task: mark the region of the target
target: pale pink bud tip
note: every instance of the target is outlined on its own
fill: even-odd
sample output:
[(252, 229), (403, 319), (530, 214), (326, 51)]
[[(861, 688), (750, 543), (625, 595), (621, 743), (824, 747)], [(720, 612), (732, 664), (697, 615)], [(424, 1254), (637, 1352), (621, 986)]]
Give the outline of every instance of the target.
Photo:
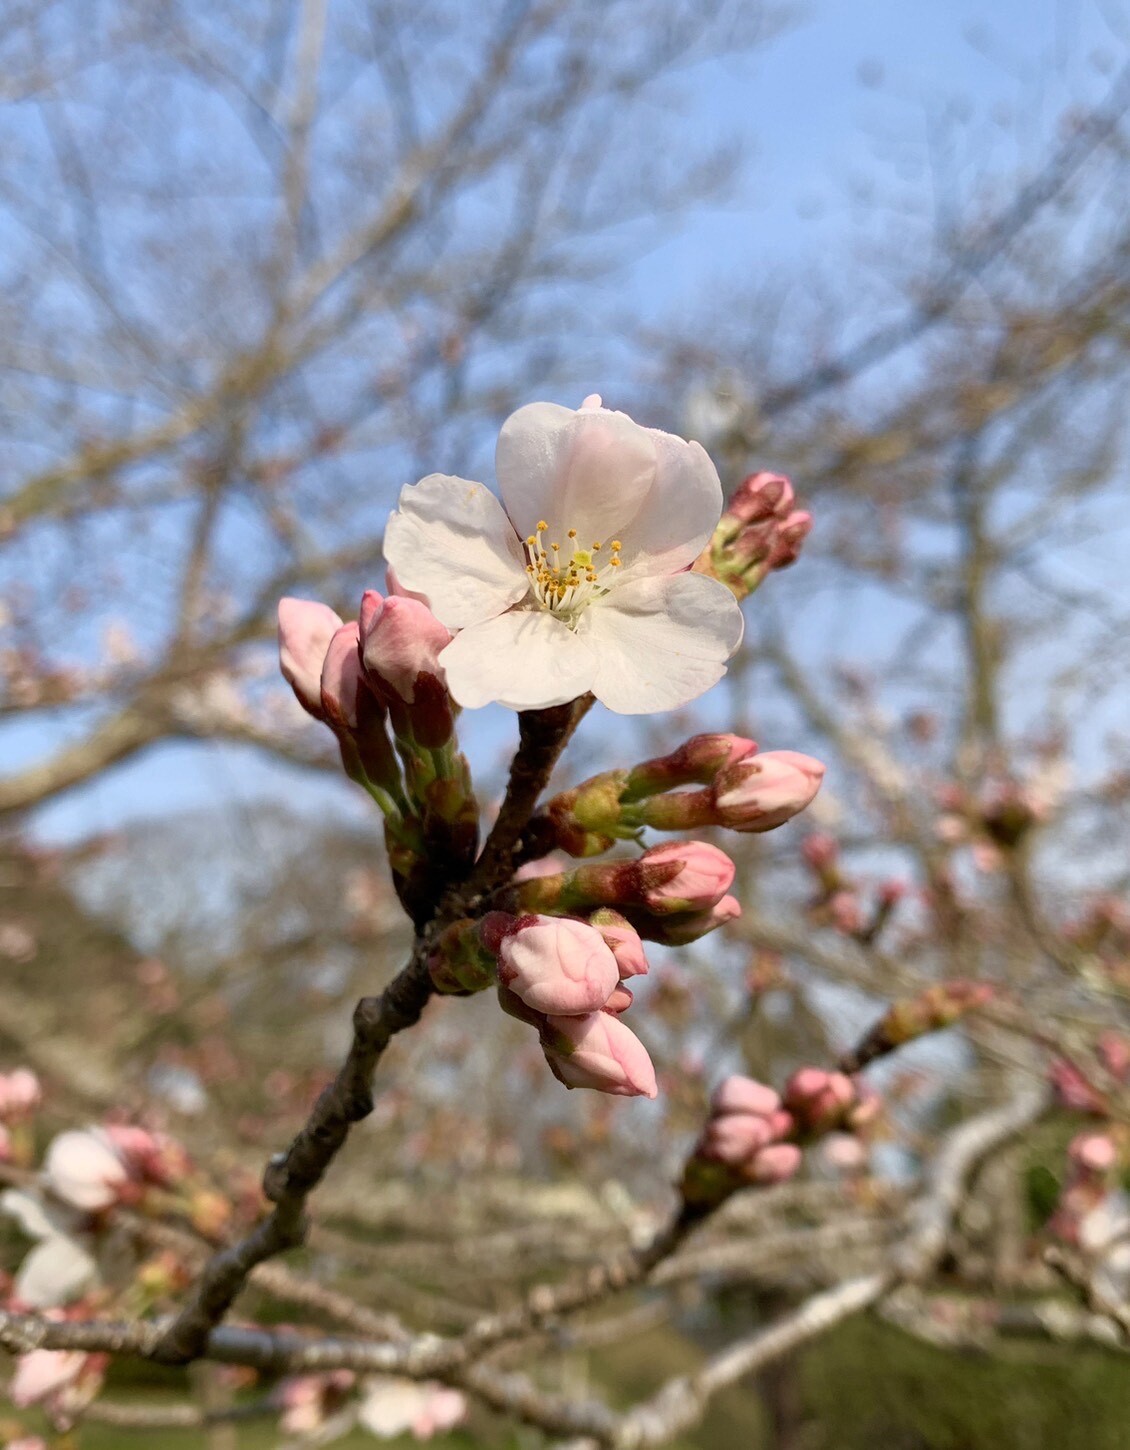
[(503, 937), (498, 953), (499, 979), (531, 1009), (550, 1015), (580, 1015), (598, 1011), (608, 1000), (618, 985), (620, 974), (615, 958), (599, 932), (589, 924), (569, 918), (541, 916), (519, 919), (518, 929)]
[(601, 909), (590, 917), (590, 924), (598, 931), (615, 958), (621, 979), (647, 974), (649, 967), (643, 943), (637, 931), (619, 914), (608, 909)]
[(406, 704), (414, 704), (417, 682), (423, 674), (443, 682), (444, 674), (438, 655), (452, 641), (452, 635), (422, 601), (404, 596), (391, 596), (374, 607), (364, 609), (362, 617), (362, 650), (365, 668)]
[(724, 1080), (715, 1090), (711, 1098), (711, 1108), (715, 1114), (739, 1113), (766, 1116), (775, 1112), (781, 1107), (780, 1097), (774, 1089), (751, 1078), (739, 1075), (732, 1075)]
[(759, 832), (775, 828), (793, 817), (807, 806), (819, 791), (825, 772), (824, 764), (812, 757), (793, 751), (770, 751), (747, 758), (721, 772), (714, 782), (714, 803), (720, 823), (734, 830)]
[(320, 700), (323, 716), (340, 729), (356, 729), (359, 723), (358, 706), (360, 693), (365, 687), (358, 651), (359, 626), (356, 620), (341, 626), (331, 638), (322, 667), (320, 682)]
[[(653, 911), (707, 911), (722, 900), (734, 879), (735, 867), (730, 858), (717, 847), (704, 842), (688, 841), (667, 843), (645, 852), (641, 860), (644, 883), (643, 897)], [(680, 869), (669, 879), (652, 884), (648, 880), (649, 868), (669, 867), (677, 864)]]
[(759, 1150), (746, 1170), (746, 1175), (752, 1182), (765, 1186), (783, 1183), (795, 1176), (802, 1163), (802, 1151), (794, 1144), (776, 1143)]
[(549, 1016), (542, 1031), (542, 1044), (548, 1062), (559, 1079), (571, 1088), (588, 1088), (614, 1095), (656, 1097), (658, 1090), (653, 1066), (645, 1047), (619, 1018), (604, 1012), (596, 1012), (583, 1017)]
[(757, 1152), (770, 1144), (773, 1139), (772, 1126), (766, 1117), (744, 1113), (731, 1113), (713, 1119), (708, 1123), (701, 1140), (700, 1151), (704, 1156), (733, 1167), (741, 1167), (750, 1161)]
[(318, 718), (322, 717), (321, 690), (320, 684), (324, 660), (332, 638), (343, 622), (334, 611), (322, 603), (287, 597), (280, 600), (278, 607), (278, 632), (280, 665), (281, 671), (305, 709)]

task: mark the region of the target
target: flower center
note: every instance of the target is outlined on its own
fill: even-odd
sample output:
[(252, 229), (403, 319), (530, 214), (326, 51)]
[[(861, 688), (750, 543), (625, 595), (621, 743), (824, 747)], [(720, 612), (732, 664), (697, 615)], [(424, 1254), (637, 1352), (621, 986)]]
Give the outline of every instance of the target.
[(535, 533), (526, 537), (524, 547), (528, 562), (526, 568), (532, 591), (540, 607), (570, 622), (590, 603), (606, 594), (611, 586), (611, 571), (621, 567), (620, 550), (622, 546), (618, 539), (606, 546), (597, 540), (588, 547), (579, 546), (577, 529), (568, 529), (564, 546), (558, 541), (546, 541), (544, 537), (549, 525), (541, 519)]

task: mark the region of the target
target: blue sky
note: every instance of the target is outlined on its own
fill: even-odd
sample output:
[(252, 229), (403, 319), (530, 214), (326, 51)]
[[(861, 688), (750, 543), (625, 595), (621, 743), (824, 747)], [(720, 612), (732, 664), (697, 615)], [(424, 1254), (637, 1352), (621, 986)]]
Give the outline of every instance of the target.
[[(816, 0), (798, 12), (795, 26), (755, 56), (713, 61), (694, 72), (686, 121), (704, 136), (741, 136), (748, 157), (741, 184), (725, 207), (704, 208), (632, 266), (625, 293), (646, 316), (660, 303), (688, 310), (720, 280), (773, 272), (803, 278), (805, 267), (867, 270), (869, 239), (888, 212), (918, 219), (906, 234), (911, 245), (946, 201), (947, 191), (967, 184), (975, 169), (997, 165), (1010, 172), (1044, 152), (1050, 123), (1068, 97), (1086, 101), (1103, 92), (1105, 56), (1117, 60), (1130, 33), (1119, 36), (1116, 0)], [(55, 841), (113, 827), (129, 816), (279, 794), (316, 804), (330, 787), (230, 746), (165, 746), (52, 803), (39, 815), (38, 834)], [(5, 736), (7, 757), (16, 765), (41, 753), (48, 738), (40, 727)], [(488, 750), (497, 740), (497, 717), (476, 721), (471, 741)], [(865, 223), (853, 211), (852, 192), (865, 187)], [(349, 810), (364, 811), (359, 792)]]

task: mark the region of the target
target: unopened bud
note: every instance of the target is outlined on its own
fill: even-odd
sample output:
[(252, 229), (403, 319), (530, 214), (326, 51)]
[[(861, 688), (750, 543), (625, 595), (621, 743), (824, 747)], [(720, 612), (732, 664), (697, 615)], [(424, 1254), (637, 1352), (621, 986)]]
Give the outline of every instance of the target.
[(606, 1012), (595, 1012), (582, 1017), (554, 1016), (547, 1019), (541, 1033), (543, 1051), (555, 1076), (569, 1088), (587, 1088), (614, 1095), (656, 1097), (657, 1089), (654, 1069), (645, 1047), (619, 1017)]
[(278, 632), (280, 668), (303, 708), (317, 719), (324, 719), (321, 700), (321, 675), (326, 654), (333, 636), (342, 626), (342, 619), (325, 604), (288, 597), (280, 600), (278, 607)]
[(647, 974), (649, 967), (641, 937), (627, 919), (613, 909), (605, 907), (593, 912), (589, 917), (589, 922), (600, 934), (615, 958), (621, 980), (635, 976)]
[(639, 898), (651, 912), (662, 915), (708, 911), (723, 899), (734, 879), (735, 869), (733, 861), (717, 847), (704, 842), (687, 841), (667, 843), (647, 850), (638, 862)]
[(587, 923), (566, 917), (528, 916), (516, 918), (500, 939), (497, 958), (499, 980), (533, 1010), (548, 1015), (582, 1015), (601, 1009), (616, 989), (621, 978), (616, 960), (599, 931)]
[(830, 1072), (814, 1067), (805, 1067), (796, 1071), (786, 1085), (783, 1097), (785, 1107), (796, 1119), (799, 1131), (806, 1133), (820, 1133), (841, 1125), (856, 1099), (855, 1088), (850, 1078), (842, 1072)]
[(812, 757), (793, 751), (771, 751), (751, 756), (723, 770), (714, 781), (712, 797), (718, 823), (730, 829), (746, 832), (765, 832), (782, 824), (804, 809), (819, 791), (825, 772), (824, 764)]
[(358, 650), (359, 628), (357, 621), (352, 621), (338, 628), (331, 639), (323, 663), (320, 681), (320, 697), (323, 716), (338, 730), (353, 731), (358, 724), (358, 702), (360, 694), (368, 689), (363, 673)]
[(739, 918), (742, 913), (740, 902), (731, 895), (727, 895), (706, 911), (677, 915), (655, 916), (639, 913), (633, 915), (634, 924), (643, 939), (673, 947), (688, 945)]
[(786, 1182), (797, 1174), (803, 1160), (802, 1150), (796, 1145), (789, 1143), (775, 1143), (758, 1151), (744, 1170), (745, 1176), (753, 1183), (763, 1186), (770, 1186)]
[(756, 742), (733, 734), (705, 733), (692, 737), (668, 755), (643, 762), (629, 772), (621, 794), (621, 801), (632, 802), (681, 786), (693, 784), (710, 785), (719, 771), (749, 756), (757, 749)]
[(726, 514), (743, 526), (763, 522), (775, 518), (783, 520), (792, 508), (795, 494), (787, 477), (767, 471), (761, 471), (747, 476), (738, 486), (726, 506)]

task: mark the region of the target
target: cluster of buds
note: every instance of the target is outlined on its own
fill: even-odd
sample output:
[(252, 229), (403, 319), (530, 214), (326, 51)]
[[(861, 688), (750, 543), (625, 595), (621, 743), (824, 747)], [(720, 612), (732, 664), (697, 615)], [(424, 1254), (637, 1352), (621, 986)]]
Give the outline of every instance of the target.
[(710, 843), (691, 841), (668, 843), (648, 849), (635, 859), (583, 865), (560, 873), (533, 876), (512, 884), (505, 904), (519, 911), (585, 915), (598, 907), (615, 908), (641, 937), (665, 945), (683, 945), (695, 940), (740, 915), (740, 903), (727, 893), (736, 873), (733, 861), (721, 850)]
[(18, 1068), (9, 1073), (0, 1075), (0, 1161), (26, 1167), (31, 1161), (34, 1149), (31, 1121), (42, 1100), (42, 1090), (38, 1077), (29, 1068)]
[(864, 945), (874, 944), (886, 927), (907, 890), (906, 884), (896, 879), (883, 880), (868, 894), (843, 870), (838, 841), (827, 832), (816, 832), (806, 837), (801, 849), (803, 862), (813, 877), (815, 890), (808, 909), (812, 920), (819, 925), (826, 925)]
[[(703, 734), (691, 738), (671, 754), (644, 762), (631, 770), (605, 772), (552, 799), (545, 808), (554, 845), (577, 858), (606, 852), (616, 840), (636, 838), (644, 827), (671, 832), (719, 826), (743, 833), (762, 833), (781, 825), (803, 810), (816, 796), (824, 775), (823, 763), (793, 750), (758, 753), (755, 741), (728, 734)], [(706, 788), (690, 791), (673, 789), (694, 783)]]
[(457, 709), (447, 690), (439, 655), (452, 636), (420, 599), (399, 594), (384, 597), (371, 589), (362, 596), (358, 619), (345, 623), (326, 605), (286, 598), (279, 605), (280, 666), (304, 710), (335, 731), (346, 773), (368, 791), (383, 811), (389, 857), (398, 894), (413, 919), (420, 919), (441, 887), (470, 864), (477, 846), (477, 810), (466, 760), (458, 749), (454, 726)]
[(991, 984), (958, 979), (933, 984), (913, 997), (895, 1000), (845, 1061), (849, 1069), (854, 1072), (876, 1059), (922, 1036), (954, 1025), (968, 1013), (988, 1004), (997, 993)]
[(182, 1210), (200, 1232), (212, 1237), (224, 1228), (231, 1210), (227, 1199), (198, 1180), (188, 1155), (182, 1146), (166, 1134), (129, 1124), (114, 1123), (61, 1133), (50, 1142), (43, 1163), (43, 1184), (55, 1199), (85, 1214), (97, 1215), (117, 1205), (166, 1206), (173, 1203)]
[(620, 1018), (634, 1000), (624, 981), (649, 971), (641, 937), (621, 914), (606, 908), (591, 912), (587, 918), (493, 912), (479, 920), (457, 922), (441, 934), (429, 958), (429, 971), (438, 992), (466, 994), (497, 985), (500, 1003), (509, 1014), (537, 1028), (542, 1049), (553, 1074), (568, 1087), (585, 1087), (618, 1096), (656, 1096), (655, 1072), (645, 1047)]
[(711, 539), (693, 567), (725, 583), (740, 601), (753, 592), (772, 571), (787, 567), (795, 562), (812, 527), (812, 517), (807, 511), (794, 509), (795, 497), (791, 482), (782, 475), (763, 471), (746, 476), (730, 499)]
[(801, 1149), (790, 1140), (796, 1124), (775, 1090), (748, 1077), (735, 1075), (725, 1079), (712, 1095), (710, 1116), (685, 1166), (680, 1192), (689, 1211), (708, 1211), (742, 1187), (750, 1184), (767, 1185), (786, 1181), (797, 1173), (802, 1159)]
[(847, 1074), (804, 1066), (791, 1075), (782, 1094), (751, 1078), (736, 1075), (725, 1079), (712, 1096), (709, 1118), (684, 1167), (681, 1190), (686, 1212), (696, 1216), (713, 1210), (730, 1195), (749, 1184), (765, 1186), (785, 1182), (796, 1174), (802, 1162), (802, 1145), (830, 1135), (841, 1138), (864, 1129), (875, 1116), (879, 1100), (862, 1092)]
[(1056, 802), (1056, 796), (1038, 778), (1028, 782), (1000, 777), (975, 794), (959, 784), (945, 784), (935, 793), (940, 812), (935, 829), (937, 836), (949, 846), (969, 846), (975, 866), (987, 874), (999, 869), (1005, 854), (1016, 850), (1035, 828), (1047, 820)]

